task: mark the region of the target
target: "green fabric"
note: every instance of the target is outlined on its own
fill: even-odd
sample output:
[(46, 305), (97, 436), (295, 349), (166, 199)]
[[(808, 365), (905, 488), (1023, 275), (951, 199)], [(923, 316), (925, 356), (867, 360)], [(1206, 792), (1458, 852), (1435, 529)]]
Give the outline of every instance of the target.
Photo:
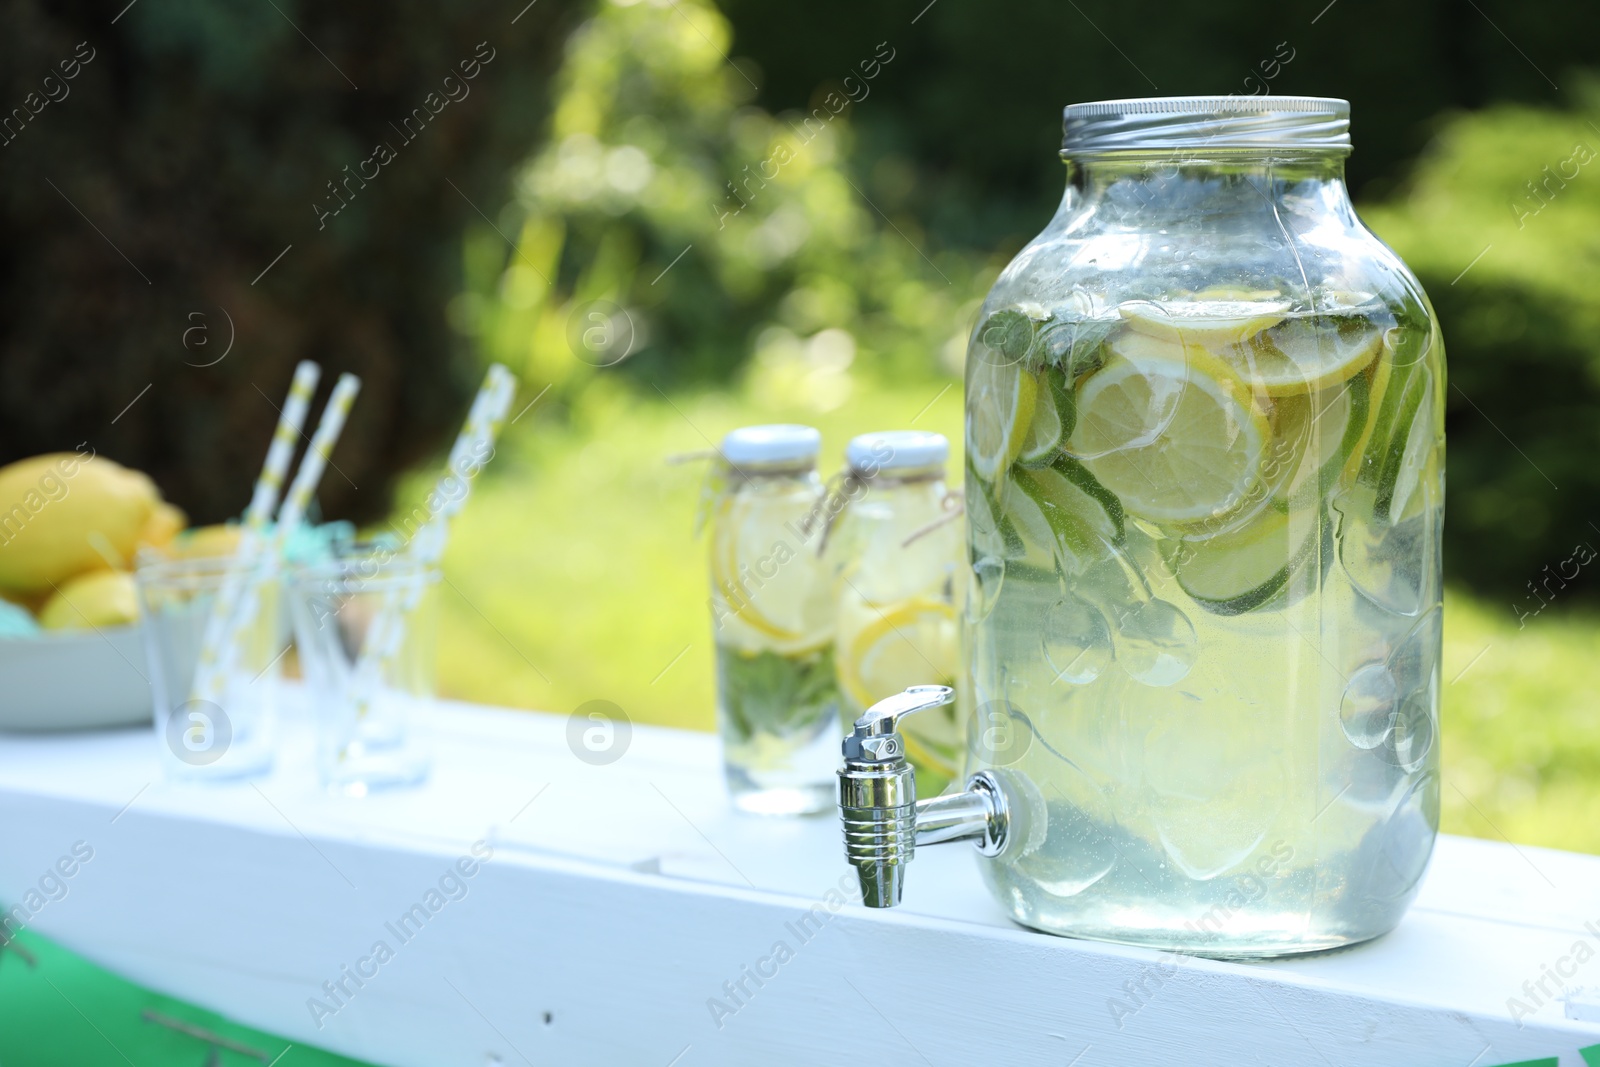
[(203, 1067), (208, 1061), (209, 1043), (144, 1019), (146, 1011), (199, 1028), (265, 1054), (266, 1060), (223, 1049), (218, 1062), (226, 1067), (272, 1062), (279, 1067), (365, 1067), (360, 1062), (301, 1045), (233, 1023), (214, 1013), (128, 982), (34, 934), (19, 933), (10, 949), (0, 949), (0, 1067)]

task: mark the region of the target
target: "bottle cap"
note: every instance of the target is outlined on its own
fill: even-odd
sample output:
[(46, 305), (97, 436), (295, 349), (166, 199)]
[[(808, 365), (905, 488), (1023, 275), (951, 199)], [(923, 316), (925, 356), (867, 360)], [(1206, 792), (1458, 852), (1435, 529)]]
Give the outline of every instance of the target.
[(787, 424), (776, 424), (738, 428), (728, 433), (722, 441), (720, 453), (727, 462), (735, 466), (814, 463), (820, 448), (821, 436), (818, 430), (807, 426)]
[(906, 470), (946, 464), (949, 453), (948, 441), (942, 434), (910, 430), (877, 432), (858, 436), (851, 440), (846, 452), (847, 462), (853, 469), (872, 472)]

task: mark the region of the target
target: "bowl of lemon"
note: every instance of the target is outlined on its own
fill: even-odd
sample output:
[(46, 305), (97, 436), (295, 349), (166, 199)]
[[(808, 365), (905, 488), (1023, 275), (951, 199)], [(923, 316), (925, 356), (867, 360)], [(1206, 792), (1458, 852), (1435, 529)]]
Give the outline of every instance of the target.
[(187, 531), (184, 513), (163, 499), (150, 477), (86, 450), (37, 456), (0, 467), (0, 730), (27, 731), (99, 728), (150, 722), (151, 700), (132, 569), (140, 552), (209, 554), (230, 551), (231, 530), (220, 526)]

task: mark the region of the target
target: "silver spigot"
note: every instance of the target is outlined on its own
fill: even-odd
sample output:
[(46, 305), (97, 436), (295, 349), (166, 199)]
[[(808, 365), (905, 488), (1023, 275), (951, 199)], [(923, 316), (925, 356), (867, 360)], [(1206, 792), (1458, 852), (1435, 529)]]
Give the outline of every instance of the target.
[(906, 759), (904, 742), (897, 730), (900, 717), (953, 703), (955, 690), (939, 684), (910, 687), (875, 704), (857, 720), (842, 746), (844, 765), (838, 773), (840, 808), (847, 859), (857, 870), (865, 904), (870, 907), (892, 907), (901, 902), (906, 866), (912, 859), (916, 845), (971, 839), (982, 855), (996, 856), (1005, 848), (1010, 808), (999, 781), (987, 771), (971, 775), (964, 792), (917, 801), (914, 772)]

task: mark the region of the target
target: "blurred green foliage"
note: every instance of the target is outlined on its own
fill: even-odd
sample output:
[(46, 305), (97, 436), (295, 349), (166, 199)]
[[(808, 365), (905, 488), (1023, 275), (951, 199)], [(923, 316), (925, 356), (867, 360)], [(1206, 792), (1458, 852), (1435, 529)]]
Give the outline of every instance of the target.
[[(850, 99), (842, 93), (808, 113), (772, 114), (749, 103), (754, 91), (739, 66), (724, 59), (730, 28), (716, 9), (700, 1), (604, 3), (569, 42), (549, 135), (516, 183), (517, 249), (507, 260), (497, 234), (485, 227), (466, 244), (468, 291), (454, 304), (454, 319), (492, 357), (519, 369), (530, 385), (555, 384), (554, 399), (568, 398), (594, 376), (595, 366), (628, 354), (618, 369), (649, 391), (697, 380), (726, 381), (742, 365), (777, 392), (800, 389), (822, 410), (843, 401), (850, 365), (860, 359), (882, 373), (926, 379), (958, 367), (972, 313), (987, 284), (984, 256), (933, 249), (912, 215), (884, 216), (862, 192), (847, 163), (854, 149)], [(857, 61), (876, 65), (878, 78), (890, 77), (897, 57), (864, 44)], [(597, 300), (618, 311), (594, 311)]]
[(1560, 110), (1508, 105), (1450, 117), (1397, 196), (1363, 210), (1367, 220), (1419, 274), (1443, 323), (1451, 379), (1447, 404), (1448, 500), (1445, 530), (1447, 566), (1454, 577), (1491, 593), (1512, 612), (1538, 612), (1544, 603), (1600, 593), (1592, 577), (1564, 566), (1577, 544), (1600, 545), (1600, 286), (1600, 81), (1573, 79), (1573, 107)]

